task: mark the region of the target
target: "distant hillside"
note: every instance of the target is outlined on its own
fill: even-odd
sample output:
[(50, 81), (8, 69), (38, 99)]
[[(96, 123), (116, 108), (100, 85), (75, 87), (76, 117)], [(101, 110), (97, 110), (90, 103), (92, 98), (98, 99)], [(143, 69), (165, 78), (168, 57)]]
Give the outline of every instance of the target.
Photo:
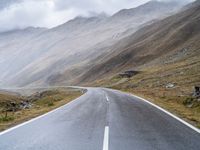
[(151, 15), (155, 14), (156, 10), (158, 12), (156, 13), (165, 12), (170, 13), (169, 10), (174, 11), (172, 10), (176, 11), (177, 9), (177, 8), (173, 6), (177, 6), (180, 4), (177, 2), (173, 2), (173, 1), (169, 3), (169, 2), (152, 1), (151, 1), (149, 2), (148, 2), (136, 8), (128, 9), (124, 9), (120, 11), (112, 16), (112, 19), (120, 18), (123, 17), (123, 19), (135, 16), (136, 17), (140, 17), (140, 15), (144, 15), (145, 12), (147, 16), (151, 16)]
[[(165, 17), (178, 10), (181, 6), (178, 4), (171, 3), (153, 2), (153, 1), (144, 5), (131, 9), (123, 10), (112, 16), (101, 15), (89, 18), (78, 17), (60, 26), (50, 29), (29, 28), (29, 29), (13, 31), (4, 33), (0, 33), (0, 86), (24, 86), (45, 85), (61, 83), (69, 85), (75, 83), (74, 79), (92, 67), (94, 63), (99, 57), (107, 55), (110, 51), (109, 47), (116, 44), (120, 40), (132, 34), (140, 28), (153, 22), (158, 19)], [(151, 10), (150, 14), (146, 13)]]
[(111, 49), (110, 53), (99, 58), (99, 60), (93, 61), (94, 63), (92, 68), (88, 70), (88, 72), (81, 76), (78, 81), (83, 83), (96, 80), (97, 79), (108, 78), (109, 75), (113, 75), (120, 72), (130, 69), (139, 69), (146, 66), (163, 65), (161, 64), (171, 63), (182, 60), (191, 56), (192, 55), (199, 55), (200, 44), (200, 5), (199, 0), (191, 5), (191, 3), (187, 9), (179, 13), (162, 20), (146, 26), (142, 28), (130, 36), (126, 37), (110, 48)]
[[(102, 43), (98, 44), (94, 49), (98, 50), (97, 51), (89, 52), (89, 54), (95, 54), (93, 55), (89, 55), (91, 56), (89, 60), (86, 65), (76, 66), (74, 68), (66, 69), (63, 73), (55, 74), (49, 77), (47, 81), (51, 84), (68, 84), (70, 80), (71, 84), (78, 83), (77, 80), (79, 80), (81, 76), (90, 69), (94, 65), (99, 62), (103, 62), (105, 57), (108, 55), (112, 55), (112, 47), (122, 39), (130, 35), (136, 31), (140, 28), (149, 24), (150, 24), (156, 20), (154, 19), (160, 19), (178, 10), (181, 6), (176, 3), (167, 3), (155, 2), (153, 1), (133, 9), (131, 9), (123, 10), (123, 14), (121, 13), (122, 11), (121, 11), (106, 19), (106, 24), (102, 25), (106, 28), (111, 25), (114, 33), (118, 32), (122, 32), (120, 30), (124, 31), (123, 34), (116, 34), (118, 35), (113, 38), (117, 38), (116, 42), (112, 43), (111, 42), (106, 40), (105, 42), (107, 45), (103, 47), (102, 48)], [(147, 14), (146, 11), (150, 9), (150, 8), (155, 5), (155, 7), (154, 12), (152, 9), (151, 15)], [(133, 12), (131, 16), (127, 17), (126, 13)], [(160, 10), (163, 10), (161, 14), (160, 15)], [(137, 10), (141, 12), (137, 14)], [(138, 26), (138, 22), (140, 23), (140, 27)], [(170, 7), (163, 7), (165, 6), (172, 6)], [(145, 11), (143, 12), (143, 14), (141, 10)], [(137, 26), (139, 28), (134, 28)], [(71, 77), (70, 79), (69, 81), (69, 77)], [(107, 44), (110, 43), (109, 45)]]

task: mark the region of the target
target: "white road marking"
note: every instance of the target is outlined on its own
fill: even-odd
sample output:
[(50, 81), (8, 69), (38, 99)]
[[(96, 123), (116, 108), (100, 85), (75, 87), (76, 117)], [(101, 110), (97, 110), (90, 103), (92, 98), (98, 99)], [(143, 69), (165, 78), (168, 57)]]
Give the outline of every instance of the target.
[(167, 114), (172, 117), (184, 124), (195, 131), (199, 133), (200, 133), (200, 129), (197, 128), (190, 124), (178, 117), (174, 115), (168, 111), (162, 108), (155, 104), (154, 104), (147, 100), (138, 96), (132, 94), (128, 94), (142, 100), (147, 103), (153, 106)]
[(76, 99), (62, 106), (47, 113), (32, 119), (28, 121), (21, 124), (15, 126), (11, 128), (4, 131), (0, 132), (0, 136), (9, 132), (11, 132), (11, 131), (16, 129), (20, 127), (30, 123), (44, 117), (53, 113), (59, 110), (60, 109), (61, 109), (67, 106), (67, 105), (71, 105), (69, 104), (76, 102), (76, 100), (78, 100), (80, 97)]
[(125, 94), (132, 96), (130, 97), (135, 97), (141, 100), (142, 100), (147, 103), (160, 110), (172, 117), (185, 125), (192, 129), (198, 133), (200, 133), (200, 129), (199, 129), (192, 125), (180, 118), (176, 116), (168, 111), (153, 103), (145, 99), (140, 97), (133, 94), (128, 93), (119, 91), (120, 90), (107, 89), (109, 90), (118, 92), (123, 93), (127, 93)]
[(104, 137), (103, 146), (103, 150), (109, 150), (109, 128), (110, 127), (106, 126), (104, 132)]
[(106, 94), (106, 99), (108, 103), (109, 101), (109, 99), (107, 95)]

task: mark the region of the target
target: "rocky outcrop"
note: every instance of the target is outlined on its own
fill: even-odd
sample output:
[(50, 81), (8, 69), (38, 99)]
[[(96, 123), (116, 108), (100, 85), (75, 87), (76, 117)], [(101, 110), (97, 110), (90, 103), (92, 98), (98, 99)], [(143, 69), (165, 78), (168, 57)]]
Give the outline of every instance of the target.
[(194, 95), (193, 93), (194, 97), (199, 98), (200, 98), (200, 86), (195, 86), (194, 89)]
[(130, 70), (129, 71), (125, 71), (125, 72), (119, 74), (120, 77), (125, 78), (130, 78), (135, 75), (139, 73), (138, 71)]

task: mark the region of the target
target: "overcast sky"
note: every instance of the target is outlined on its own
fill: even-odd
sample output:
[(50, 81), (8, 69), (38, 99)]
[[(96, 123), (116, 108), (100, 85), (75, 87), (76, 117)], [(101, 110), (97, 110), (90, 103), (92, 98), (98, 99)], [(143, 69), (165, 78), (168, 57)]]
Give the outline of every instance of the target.
[[(17, 28), (24, 28), (29, 26), (40, 27), (45, 27), (50, 28), (66, 22), (67, 21), (79, 15), (84, 16), (90, 16), (88, 15), (104, 12), (110, 15), (124, 8), (132, 8), (144, 3), (148, 2), (150, 0), (0, 0), (0, 32), (10, 30)], [(192, 1), (194, 0), (183, 0), (185, 1)], [(168, 0), (159, 0), (162, 1), (170, 1)], [(172, 1), (174, 0), (169, 0)]]

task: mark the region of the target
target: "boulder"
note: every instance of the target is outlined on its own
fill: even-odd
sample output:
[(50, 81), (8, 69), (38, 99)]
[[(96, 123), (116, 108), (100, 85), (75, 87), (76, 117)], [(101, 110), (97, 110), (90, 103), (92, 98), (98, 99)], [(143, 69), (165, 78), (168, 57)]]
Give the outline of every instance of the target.
[(20, 109), (29, 109), (33, 106), (32, 105), (30, 102), (26, 101), (21, 101), (20, 104)]
[(166, 86), (167, 89), (172, 88), (174, 88), (176, 86), (172, 83), (168, 83)]
[(200, 98), (200, 86), (194, 86), (194, 91), (193, 96), (197, 98)]
[(119, 74), (120, 77), (125, 78), (130, 78), (135, 75), (138, 74), (138, 71), (130, 70), (129, 71), (125, 71), (125, 72)]

